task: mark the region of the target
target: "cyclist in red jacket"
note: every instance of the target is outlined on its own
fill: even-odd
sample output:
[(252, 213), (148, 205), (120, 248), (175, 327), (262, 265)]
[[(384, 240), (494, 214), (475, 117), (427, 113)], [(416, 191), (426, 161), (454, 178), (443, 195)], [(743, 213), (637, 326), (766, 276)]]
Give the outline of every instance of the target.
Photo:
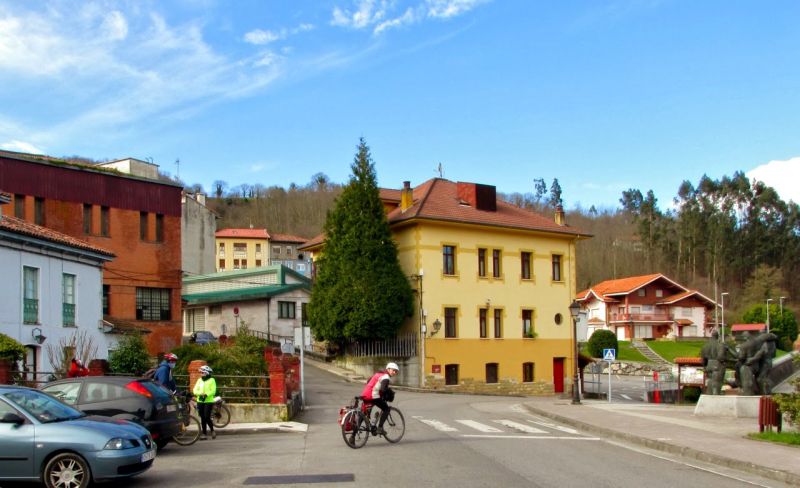
[(376, 406), (381, 409), (381, 415), (379, 420), (378, 429), (378, 433), (384, 433), (383, 426), (386, 419), (389, 413), (389, 407), (386, 399), (387, 397), (393, 398), (393, 392), (389, 387), (392, 378), (400, 372), (397, 363), (391, 362), (386, 365), (385, 369), (377, 372), (372, 376), (365, 386), (361, 394), (364, 400)]

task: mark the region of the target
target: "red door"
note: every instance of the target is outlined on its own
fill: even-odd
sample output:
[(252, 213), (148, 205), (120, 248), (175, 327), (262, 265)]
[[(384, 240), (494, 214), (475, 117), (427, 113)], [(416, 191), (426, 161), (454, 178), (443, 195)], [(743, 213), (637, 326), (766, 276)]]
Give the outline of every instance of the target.
[(554, 392), (557, 393), (564, 393), (564, 358), (553, 358), (553, 370)]

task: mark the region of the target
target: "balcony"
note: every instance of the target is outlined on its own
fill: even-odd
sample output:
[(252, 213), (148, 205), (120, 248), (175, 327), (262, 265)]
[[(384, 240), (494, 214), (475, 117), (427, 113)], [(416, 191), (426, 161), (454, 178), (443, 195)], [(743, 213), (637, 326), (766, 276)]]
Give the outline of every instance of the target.
[(673, 320), (671, 315), (666, 312), (649, 312), (645, 313), (610, 313), (610, 322), (669, 322)]
[(25, 298), (23, 306), (23, 322), (26, 324), (36, 324), (39, 322), (38, 309), (38, 299), (33, 299)]

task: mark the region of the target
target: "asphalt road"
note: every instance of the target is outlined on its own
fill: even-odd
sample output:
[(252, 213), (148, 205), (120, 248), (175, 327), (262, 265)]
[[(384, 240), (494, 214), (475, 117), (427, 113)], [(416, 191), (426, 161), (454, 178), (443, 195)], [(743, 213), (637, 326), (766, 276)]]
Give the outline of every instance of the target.
[(407, 425), (405, 437), (399, 444), (390, 444), (381, 438), (372, 437), (363, 449), (353, 450), (344, 444), (336, 421), (339, 408), (360, 391), (360, 386), (312, 367), (306, 367), (307, 408), (297, 420), (308, 424), (308, 433), (279, 433), (224, 435), (186, 447), (171, 445), (160, 454), (151, 470), (136, 478), (114, 483), (114, 487), (186, 486), (195, 487), (237, 486), (402, 487), (454, 486), (475, 487), (658, 487), (697, 486), (705, 488), (729, 488), (758, 486), (783, 487), (775, 482), (720, 470), (712, 466), (691, 465), (681, 460), (585, 434), (528, 413), (523, 406), (524, 398), (453, 395), (399, 391), (395, 405), (404, 412)]

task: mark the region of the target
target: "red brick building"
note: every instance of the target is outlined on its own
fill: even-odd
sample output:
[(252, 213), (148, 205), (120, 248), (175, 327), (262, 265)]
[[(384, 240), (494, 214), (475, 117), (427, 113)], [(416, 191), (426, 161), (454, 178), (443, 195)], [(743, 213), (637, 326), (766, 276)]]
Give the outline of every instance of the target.
[(50, 157), (0, 151), (0, 188), (13, 195), (8, 214), (77, 238), (113, 252), (117, 257), (103, 267), (103, 315), (105, 320), (120, 328), (137, 328), (149, 330), (146, 339), (151, 354), (168, 351), (181, 343), (181, 186), (170, 182), (140, 177), (89, 165), (76, 164)]

